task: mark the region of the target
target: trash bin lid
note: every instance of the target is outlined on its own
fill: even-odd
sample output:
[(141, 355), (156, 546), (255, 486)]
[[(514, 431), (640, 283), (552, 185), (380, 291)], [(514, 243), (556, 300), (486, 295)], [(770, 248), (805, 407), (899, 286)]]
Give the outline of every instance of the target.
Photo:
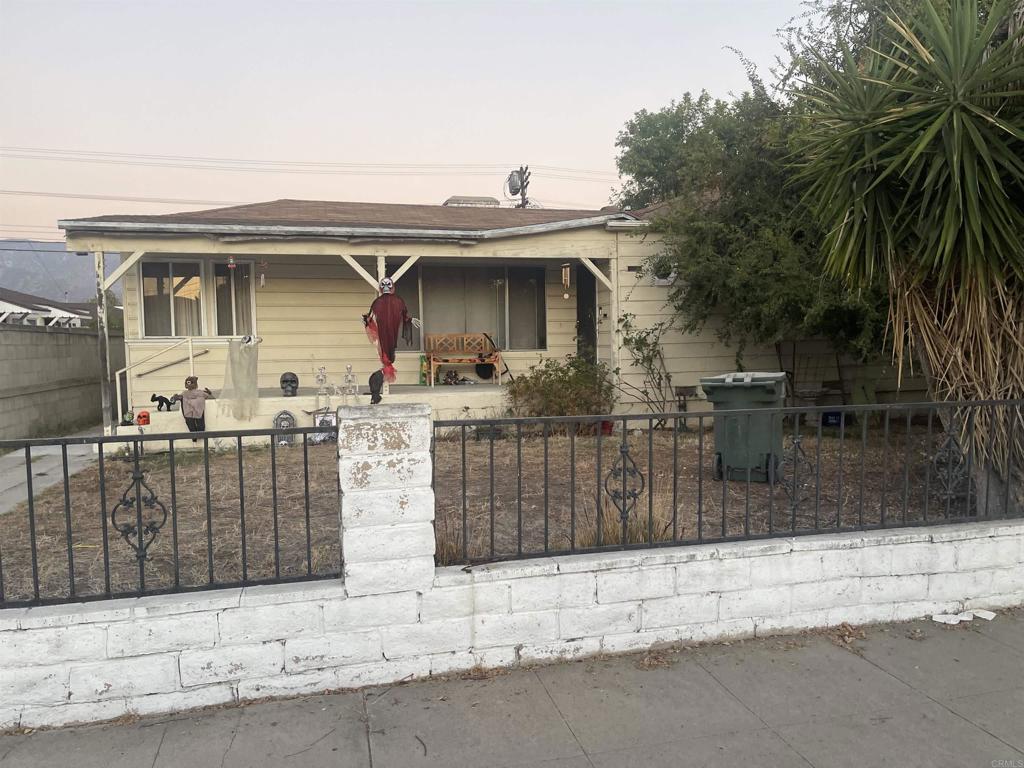
[(700, 378), (700, 383), (702, 388), (709, 384), (712, 388), (719, 386), (732, 387), (755, 386), (762, 386), (766, 384), (773, 384), (786, 381), (786, 374), (782, 372), (734, 372), (720, 375)]

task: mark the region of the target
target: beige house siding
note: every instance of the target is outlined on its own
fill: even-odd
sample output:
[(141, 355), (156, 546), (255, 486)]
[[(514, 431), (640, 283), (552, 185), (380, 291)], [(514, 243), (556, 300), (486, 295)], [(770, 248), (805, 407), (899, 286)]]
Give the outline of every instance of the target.
[[(121, 239), (121, 251), (146, 250), (148, 259), (200, 259), (207, 265), (206, 297), (212, 296), (211, 264), (233, 254), (239, 261), (266, 262), (266, 285), (259, 287), (259, 266), (254, 269), (256, 333), (262, 337), (257, 380), (261, 388), (275, 389), (284, 370), (298, 373), (303, 386), (312, 386), (315, 367), (325, 365), (332, 381), (340, 382), (346, 364), (351, 364), (361, 384), (379, 366), (373, 346), (367, 340), (360, 321), (375, 293), (338, 255), (346, 244), (327, 241), (261, 243), (267, 254), (252, 254), (252, 244), (228, 243), (184, 237), (173, 241)], [(373, 275), (377, 256), (386, 256), (392, 269), (414, 254), (424, 263), (508, 265), (545, 264), (546, 272), (547, 349), (508, 351), (503, 357), (514, 374), (522, 373), (545, 356), (560, 358), (576, 352), (576, 303), (578, 287), (573, 280), (568, 299), (563, 298), (561, 263), (578, 264), (578, 256), (586, 256), (618, 281), (618, 314), (633, 313), (637, 326), (648, 327), (668, 316), (668, 286), (657, 286), (634, 270), (661, 245), (657, 237), (597, 227), (462, 245), (439, 243), (391, 244), (352, 254)], [(665, 360), (676, 386), (695, 386), (701, 377), (736, 370), (735, 349), (719, 342), (713, 321), (697, 335), (671, 331), (663, 338)], [(151, 408), (150, 395), (180, 392), (189, 368), (185, 360), (150, 373), (153, 369), (188, 356), (183, 344), (128, 372), (132, 406)], [(867, 366), (842, 362), (842, 376), (848, 393), (859, 387), (867, 397), (883, 401), (925, 399), (921, 379), (907, 377), (898, 389), (896, 372), (881, 362)], [(643, 373), (631, 363), (627, 349), (613, 353), (612, 341), (619, 336), (612, 293), (598, 281), (598, 360), (614, 366), (618, 362), (624, 382), (642, 387)], [(123, 280), (127, 363), (131, 365), (173, 343), (175, 339), (141, 339), (138, 265), (127, 272)], [(194, 339), (195, 369), (202, 385), (217, 391), (223, 386), (227, 341), (210, 336)], [(802, 342), (798, 356), (798, 385), (839, 379), (835, 357), (826, 344)], [(746, 370), (779, 370), (779, 355), (774, 347), (746, 349), (743, 362)], [(419, 351), (401, 351), (396, 365), (400, 385), (419, 382)], [(638, 410), (637, 398), (626, 395), (620, 409)], [(207, 329), (213, 325), (213, 306), (204, 306)], [(472, 378), (472, 366), (459, 369)], [(404, 279), (415, 279), (416, 267)]]
[[(924, 379), (906, 370), (900, 383), (897, 369), (881, 360), (863, 364), (846, 358), (838, 361), (830, 345), (823, 340), (799, 341), (797, 352), (797, 388), (811, 390), (823, 382), (842, 380), (852, 402), (856, 402), (864, 395), (879, 402), (914, 402), (928, 399)], [(656, 285), (635, 270), (660, 247), (660, 239), (652, 235), (618, 233), (618, 265), (621, 314), (633, 313), (637, 328), (649, 328), (668, 317), (672, 311), (668, 304), (669, 287)], [(726, 346), (718, 338), (715, 330), (719, 327), (714, 318), (697, 334), (686, 334), (678, 330), (670, 330), (663, 338), (664, 358), (674, 386), (696, 386), (701, 378), (737, 370), (735, 347)], [(791, 368), (787, 345), (783, 348), (787, 355), (780, 364), (779, 353), (774, 346), (748, 347), (743, 353), (744, 370), (773, 371)], [(622, 378), (627, 383), (640, 388), (643, 383), (643, 371), (632, 364), (628, 350), (620, 351)], [(635, 395), (626, 394), (619, 405), (624, 410), (638, 410), (638, 400)]]

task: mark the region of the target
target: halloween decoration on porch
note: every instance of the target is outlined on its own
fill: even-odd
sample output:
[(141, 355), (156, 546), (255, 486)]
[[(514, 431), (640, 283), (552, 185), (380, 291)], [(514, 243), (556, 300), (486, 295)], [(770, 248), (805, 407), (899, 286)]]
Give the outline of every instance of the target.
[(313, 426), (326, 428), (326, 431), (310, 433), (308, 437), (309, 444), (323, 444), (329, 442), (333, 442), (337, 440), (337, 431), (338, 417), (336, 412), (325, 412), (313, 414)]
[[(385, 277), (379, 283), (380, 294), (372, 303), (367, 313), (363, 317), (364, 326), (369, 340), (376, 345), (382, 368), (370, 376), (371, 404), (379, 403), (384, 382), (395, 383), (396, 373), (394, 367), (396, 347), (400, 333), (406, 344), (411, 346), (413, 335), (413, 325), (419, 327), (420, 322), (409, 315), (407, 307), (403, 299), (395, 294), (393, 279)], [(377, 372), (381, 374), (381, 379), (376, 381)]]
[(381, 402), (381, 395), (385, 379), (384, 374), (382, 370), (377, 370), (369, 378), (369, 388), (371, 396), (370, 404), (377, 404)]
[(205, 415), (206, 400), (214, 398), (212, 393), (208, 388), (198, 389), (198, 377), (193, 375), (185, 378), (185, 391), (175, 396), (175, 400), (181, 403), (181, 410), (183, 417), (190, 432), (201, 432), (206, 430)]
[(150, 426), (150, 413), (145, 410), (141, 410), (137, 415), (135, 421), (136, 425), (141, 426)]
[(258, 411), (258, 385), (257, 381), (258, 351), (261, 338), (253, 336), (244, 336), (239, 339), (231, 339), (228, 344), (228, 352), (225, 370), (224, 383), (220, 396), (224, 403), (221, 408), (222, 412), (226, 412), (239, 421), (249, 421)]
[(317, 413), (331, 411), (330, 391), (328, 388), (328, 378), (326, 366), (321, 366), (317, 368), (315, 375), (315, 380), (318, 386), (315, 403), (315, 410)]
[(355, 404), (357, 398), (359, 394), (359, 387), (351, 364), (346, 364), (345, 369), (346, 371), (343, 377), (343, 382), (342, 393), (345, 399), (346, 404)]
[(150, 401), (158, 403), (158, 411), (170, 411), (172, 408), (172, 403), (171, 399), (157, 394), (152, 394)]
[[(281, 430), (294, 428), (297, 426), (296, 417), (289, 411), (284, 410), (276, 414), (273, 421), (274, 429)], [(294, 441), (296, 436), (292, 434), (279, 435), (271, 437), (277, 445), (286, 446), (290, 446)]]
[(296, 397), (299, 385), (299, 377), (293, 372), (284, 372), (280, 378), (280, 386), (283, 397)]

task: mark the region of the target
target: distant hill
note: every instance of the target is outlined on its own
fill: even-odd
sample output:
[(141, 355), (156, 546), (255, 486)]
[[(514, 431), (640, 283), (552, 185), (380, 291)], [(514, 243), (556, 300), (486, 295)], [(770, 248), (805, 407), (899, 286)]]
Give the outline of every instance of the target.
[[(63, 243), (8, 239), (0, 239), (0, 287), (58, 301), (80, 302), (94, 299), (96, 295), (92, 256), (66, 251)], [(111, 254), (106, 261), (106, 269), (108, 274), (120, 264), (119, 255)], [(120, 286), (115, 286), (114, 291), (120, 298)]]

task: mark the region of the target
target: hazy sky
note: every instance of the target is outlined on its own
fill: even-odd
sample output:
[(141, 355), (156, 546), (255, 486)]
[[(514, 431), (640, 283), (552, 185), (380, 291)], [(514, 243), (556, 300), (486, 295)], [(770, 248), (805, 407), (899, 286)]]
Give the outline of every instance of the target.
[[(774, 32), (800, 11), (800, 0), (676, 0), (672, 2), (367, 2), (222, 0), (0, 0), (0, 190), (240, 202), (284, 198), (439, 203), (452, 194), (500, 195), (507, 165), (528, 163), (535, 167), (530, 194), (547, 207), (601, 207), (615, 185), (615, 137), (625, 121), (641, 108), (657, 109), (685, 92), (705, 88), (717, 97), (744, 90), (747, 79), (731, 45), (766, 69), (779, 48)], [(55, 219), (109, 213), (159, 213), (212, 206), (0, 194), (0, 236), (53, 238)], [(178, 157), (335, 163), (324, 165), (274, 167), (234, 164), (248, 171), (184, 167)], [(11, 156), (53, 156), (40, 150), (167, 156), (171, 159), (89, 155), (112, 162), (73, 162)]]

